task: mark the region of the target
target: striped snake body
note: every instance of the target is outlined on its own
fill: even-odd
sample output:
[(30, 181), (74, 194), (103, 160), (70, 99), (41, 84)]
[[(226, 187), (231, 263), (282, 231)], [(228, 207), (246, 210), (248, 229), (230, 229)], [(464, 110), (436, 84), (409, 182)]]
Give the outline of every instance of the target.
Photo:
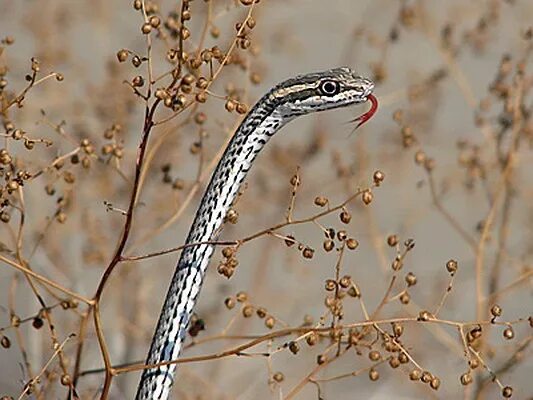
[[(374, 86), (373, 82), (359, 76), (349, 68), (343, 67), (296, 77), (285, 81), (276, 86), (259, 100), (242, 122), (229, 143), (213, 174), (204, 194), (187, 238), (186, 244), (207, 242), (216, 240), (221, 225), (236, 196), (241, 185), (257, 155), (272, 136), (285, 124), (300, 115), (361, 103), (371, 99), (374, 105), (375, 99), (372, 94)], [(207, 244), (200, 244), (184, 248), (182, 252), (163, 306), (147, 359), (146, 364), (150, 365), (177, 359), (187, 332), (187, 328), (203, 282), (206, 269), (214, 250), (214, 246)], [(144, 369), (135, 400), (168, 399), (173, 382), (176, 364)]]

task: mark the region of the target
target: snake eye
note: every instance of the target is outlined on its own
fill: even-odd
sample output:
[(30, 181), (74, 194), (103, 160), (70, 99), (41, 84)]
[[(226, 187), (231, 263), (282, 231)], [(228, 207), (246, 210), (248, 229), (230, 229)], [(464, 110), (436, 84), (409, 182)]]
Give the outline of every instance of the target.
[(323, 95), (334, 95), (338, 93), (340, 89), (340, 85), (337, 81), (327, 80), (320, 83), (319, 89)]

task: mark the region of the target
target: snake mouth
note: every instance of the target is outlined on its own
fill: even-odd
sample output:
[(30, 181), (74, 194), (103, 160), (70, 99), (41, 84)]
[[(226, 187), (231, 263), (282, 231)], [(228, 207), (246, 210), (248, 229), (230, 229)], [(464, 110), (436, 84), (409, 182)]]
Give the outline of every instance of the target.
[[(374, 82), (370, 81), (366, 81), (367, 85), (364, 95), (365, 102), (369, 100), (370, 96), (374, 96), (372, 94), (375, 86)], [(370, 101), (373, 101), (371, 98)]]

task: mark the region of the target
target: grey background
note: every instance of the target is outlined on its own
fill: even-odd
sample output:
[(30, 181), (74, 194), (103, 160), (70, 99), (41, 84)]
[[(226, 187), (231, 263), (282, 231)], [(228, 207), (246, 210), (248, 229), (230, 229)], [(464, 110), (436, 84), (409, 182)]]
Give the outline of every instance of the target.
[[(348, 138), (351, 127), (345, 123), (365, 106), (299, 119), (285, 128), (265, 150), (248, 179), (248, 187), (239, 203), (240, 224), (225, 228), (223, 239), (239, 238), (283, 219), (289, 192), (288, 182), (297, 165), (301, 165), (303, 185), (298, 195), (296, 215), (305, 216), (316, 211), (311, 199), (326, 192), (334, 204), (346, 197), (346, 182), (337, 178), (331, 161), (336, 151), (352, 171), (351, 188), (369, 185), (373, 171), (380, 168), (387, 176), (371, 207), (352, 206), (353, 220), (348, 231), (360, 241), (360, 249), (345, 260), (345, 271), (357, 278), (370, 308), (375, 307), (388, 285), (388, 265), (395, 252), (386, 248), (387, 259), (383, 261), (371, 240), (394, 232), (416, 241), (416, 249), (408, 256), (406, 270), (415, 272), (420, 282), (411, 293), (416, 303), (433, 309), (448, 281), (444, 265), (449, 258), (460, 260), (460, 275), (440, 317), (456, 320), (475, 319), (474, 257), (471, 251), (432, 205), (423, 170), (412, 162), (413, 151), (401, 151), (399, 129), (390, 117), (395, 109), (415, 110), (425, 116), (413, 122), (422, 148), (438, 162), (435, 174), (440, 187), (447, 187), (445, 205), (471, 234), (488, 210), (481, 190), (464, 191), (462, 171), (457, 167), (457, 139), (483, 143), (483, 137), (474, 124), (472, 111), (455, 81), (448, 76), (424, 104), (410, 104), (405, 94), (409, 85), (416, 84), (443, 65), (443, 59), (428, 37), (412, 29), (401, 29), (399, 43), (387, 49), (386, 64), (387, 79), (375, 89), (381, 104), (378, 115), (359, 132)], [(51, 118), (68, 120), (68, 126), (97, 136), (121, 110), (106, 108), (101, 119), (93, 106), (96, 98), (120, 96), (125, 89), (120, 80), (133, 76), (132, 68), (121, 66), (114, 80), (106, 81), (109, 62), (114, 64), (116, 51), (122, 47), (143, 51), (144, 41), (139, 32), (140, 19), (128, 1), (0, 1), (0, 35), (12, 35), (17, 39), (8, 56), (20, 88), (29, 57), (37, 54), (47, 68), (63, 72), (67, 79), (66, 89), (44, 87), (35, 91), (16, 118), (44, 135), (51, 133), (34, 125), (40, 104), (45, 104)], [(258, 25), (253, 34), (263, 52), (251, 64), (265, 76), (260, 86), (250, 88), (249, 105), (278, 81), (299, 73), (347, 64), (365, 75), (371, 75), (371, 63), (380, 59), (380, 51), (369, 45), (369, 36), (385, 40), (400, 8), (397, 1), (264, 1), (257, 6)], [(197, 310), (208, 323), (208, 335), (218, 332), (234, 314), (223, 309), (222, 298), (239, 290), (250, 291), (254, 304), (265, 305), (272, 313), (295, 324), (307, 313), (317, 318), (323, 311), (323, 281), (332, 274), (335, 258), (320, 251), (322, 235), (314, 225), (285, 230), (309, 241), (318, 251), (313, 261), (306, 261), (274, 239), (264, 238), (241, 249), (237, 274), (228, 282), (211, 268)], [(58, 271), (47, 258), (55, 256), (39, 252), (34, 256), (35, 269), (90, 297), (121, 229), (119, 215), (104, 213), (103, 199), (125, 208), (129, 187), (109, 184), (102, 188), (80, 187), (68, 224), (58, 227), (57, 244), (47, 244), (61, 254), (62, 266)], [(105, 331), (115, 363), (143, 359), (176, 258), (172, 255), (123, 267), (110, 284), (103, 301)], [(447, 345), (424, 329), (408, 326), (405, 341), (417, 360), (440, 376), (443, 384), (438, 393), (409, 382), (406, 374), (382, 367), (382, 379), (372, 384), (365, 375), (323, 385), (325, 399), (460, 398), (464, 395), (457, 377), (467, 369), (456, 332), (446, 328)], [(273, 357), (273, 369), (283, 371), (287, 378), (281, 386), (269, 391), (264, 359), (239, 358), (179, 367), (181, 387), (191, 397), (175, 391), (176, 398), (192, 398), (197, 392), (210, 399), (281, 399), (314, 365), (316, 354), (313, 349), (295, 357), (285, 352)], [(518, 54), (523, 46), (519, 33), (532, 25), (533, 7), (531, 1), (516, 1), (513, 6), (499, 1), (500, 21), (488, 30), (488, 46), (482, 53), (463, 49), (457, 61), (478, 101), (485, 97), (503, 53)], [(489, 1), (426, 1), (425, 6), (430, 29), (438, 36), (440, 26), (452, 20), (457, 24), (457, 32), (474, 27)], [(523, 187), (512, 218), (509, 251), (526, 265), (531, 265), (531, 175), (524, 166)], [(160, 182), (159, 166), (166, 160), (173, 161), (173, 172), (187, 180), (193, 179), (197, 166), (186, 151), (195, 136), (171, 137), (148, 176), (149, 182)], [(133, 239), (143, 236), (144, 225), (157, 226), (174, 207), (174, 198), (155, 184), (148, 186), (137, 216)], [(20, 353), (16, 347), (0, 351), (0, 392), (18, 396), (23, 378)], [(133, 252), (137, 254), (181, 245), (199, 198), (198, 194), (178, 223)], [(526, 316), (531, 312), (531, 286), (526, 285), (500, 300), (508, 320)], [(107, 245), (103, 262), (87, 266), (81, 258), (88, 235), (75, 227), (93, 225)], [(515, 398), (528, 398), (533, 394), (528, 378), (533, 372), (530, 358), (501, 379), (515, 387)], [(138, 112), (127, 120), (125, 172), (130, 175), (142, 116), (142, 104), (133, 103)], [(43, 365), (49, 353), (47, 337), (26, 329), (27, 347), (35, 366)], [(302, 157), (291, 158), (291, 152), (305, 148), (314, 132), (325, 132), (325, 147), (302, 165)], [(129, 374), (115, 379), (111, 398), (131, 398), (139, 375)], [(40, 222), (53, 208), (36, 193), (27, 197), (28, 213)], [(323, 377), (359, 369), (368, 359), (347, 357), (325, 371)], [(92, 369), (102, 365), (93, 331), (87, 338), (84, 366)], [(38, 308), (21, 280), (17, 308), (19, 315), (32, 315)], [(2, 267), (0, 271), (0, 304), (5, 305), (13, 271)], [(265, 332), (260, 320), (238, 320), (240, 334)], [(214, 124), (209, 129), (208, 153), (213, 155), (224, 140)], [(243, 13), (233, 10), (219, 19), (222, 32), (228, 31)], [(494, 341), (500, 346), (491, 361), (497, 366), (511, 347), (496, 334)], [(76, 329), (74, 318), (56, 313), (64, 335)], [(101, 382), (97, 376), (83, 379), (79, 387), (92, 394)], [(204, 354), (222, 347), (215, 343), (187, 351), (184, 355)], [(505, 282), (512, 282), (520, 273), (518, 267), (506, 264)], [(316, 398), (316, 389), (310, 384), (297, 398)], [(383, 315), (404, 315), (400, 307), (394, 304)], [(362, 317), (354, 305), (346, 320), (358, 320)], [(487, 392), (487, 398), (500, 398), (495, 384)], [(531, 165), (531, 153), (523, 152), (522, 166)], [(531, 331), (517, 328), (517, 338), (525, 338)], [(155, 222), (148, 218), (154, 207), (160, 214)], [(220, 103), (213, 113), (227, 119)], [(242, 79), (235, 70), (222, 79)], [(1, 326), (8, 324), (8, 314), (0, 313)], [(85, 222), (83, 208), (95, 219)], [(334, 216), (322, 222), (340, 225)], [(492, 242), (487, 254), (490, 261), (494, 250)], [(162, 8), (167, 11), (173, 2), (165, 2)], [(214, 90), (223, 93), (223, 87), (218, 84)]]

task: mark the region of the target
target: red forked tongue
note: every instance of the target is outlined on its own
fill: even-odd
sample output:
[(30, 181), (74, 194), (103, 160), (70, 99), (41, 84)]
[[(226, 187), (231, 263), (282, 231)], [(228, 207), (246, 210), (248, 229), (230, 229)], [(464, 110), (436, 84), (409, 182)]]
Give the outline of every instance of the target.
[(358, 117), (350, 121), (351, 122), (357, 122), (358, 120), (358, 123), (354, 129), (355, 130), (368, 121), (374, 115), (377, 110), (378, 106), (378, 102), (376, 98), (373, 94), (369, 94), (367, 98), (371, 102), (371, 106), (370, 110)]

